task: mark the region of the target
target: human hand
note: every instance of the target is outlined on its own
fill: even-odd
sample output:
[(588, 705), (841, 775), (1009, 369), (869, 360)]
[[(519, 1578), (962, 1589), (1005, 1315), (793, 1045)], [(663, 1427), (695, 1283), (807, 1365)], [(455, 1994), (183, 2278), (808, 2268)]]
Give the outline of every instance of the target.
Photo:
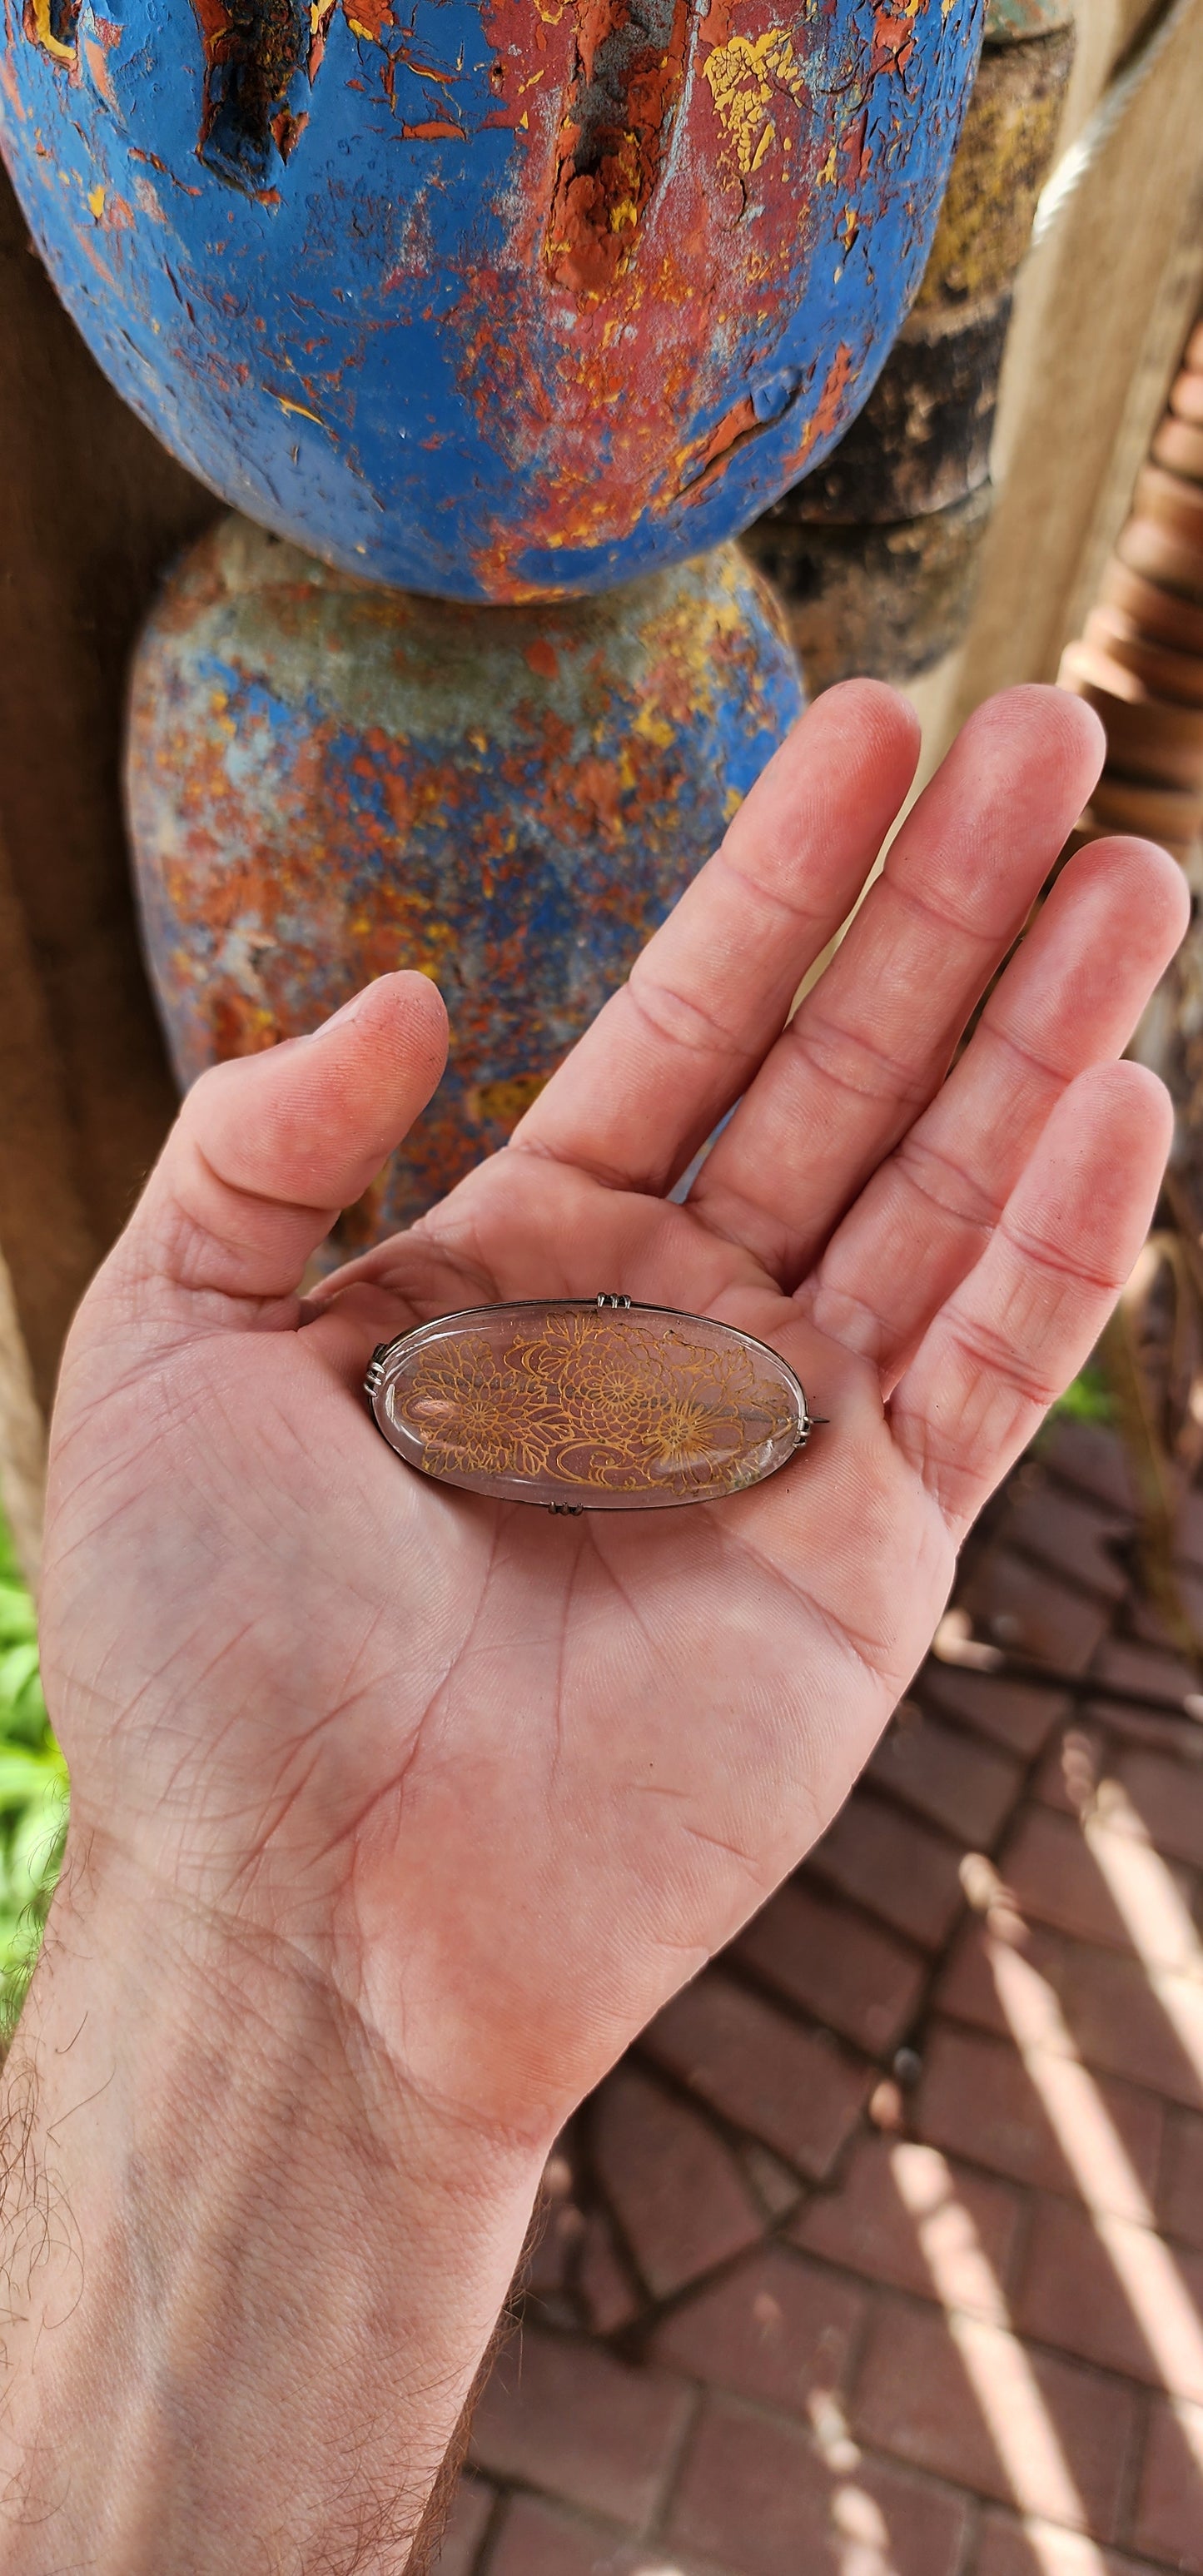
[[(1148, 844), (1111, 840), (1071, 860), (950, 1074), (956, 1043), (1091, 789), (1101, 750), (1096, 720), (1061, 692), (1019, 689), (978, 712), (909, 819), (834, 962), (787, 1027), (793, 992), (849, 910), (912, 778), (916, 726), (903, 700), (858, 682), (822, 697), (766, 771), (713, 860), (513, 1138), (418, 1225), (298, 1301), (297, 1281), (340, 1206), (357, 1196), (434, 1089), (445, 1043), (440, 999), (419, 976), (384, 977), (317, 1036), (211, 1072), (194, 1089), (127, 1232), (88, 1293), (70, 1338), (56, 1415), (43, 1606), (46, 1692), (72, 1768), (74, 1845), (214, 1942), (298, 1956), (427, 2101), (487, 2133), (543, 2140), (646, 2020), (762, 1900), (832, 1818), (932, 1637), (964, 1529), (1088, 1351), (1143, 1238), (1169, 1137), (1168, 1103), (1149, 1074), (1112, 1062), (1182, 931), (1187, 901), (1178, 869)], [(454, 1492), (409, 1472), (380, 1440), (358, 1392), (372, 1346), (443, 1310), (518, 1297), (588, 1297), (602, 1289), (725, 1319), (779, 1349), (830, 1426), (767, 1484), (716, 1506), (562, 1520)], [(664, 1195), (734, 1100), (742, 1101), (682, 1208)]]

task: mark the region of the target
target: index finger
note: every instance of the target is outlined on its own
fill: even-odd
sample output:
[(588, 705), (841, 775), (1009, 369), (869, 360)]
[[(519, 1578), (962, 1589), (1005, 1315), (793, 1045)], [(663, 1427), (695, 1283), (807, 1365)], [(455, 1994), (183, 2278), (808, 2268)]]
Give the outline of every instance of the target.
[(518, 1126), (510, 1147), (574, 1164), (610, 1186), (658, 1192), (668, 1189), (759, 1066), (781, 1031), (800, 981), (847, 916), (910, 786), (918, 755), (918, 723), (907, 701), (878, 681), (850, 681), (825, 693), (801, 719), (745, 800), (716, 855), (702, 870), (639, 958), (627, 983), (614, 995)]

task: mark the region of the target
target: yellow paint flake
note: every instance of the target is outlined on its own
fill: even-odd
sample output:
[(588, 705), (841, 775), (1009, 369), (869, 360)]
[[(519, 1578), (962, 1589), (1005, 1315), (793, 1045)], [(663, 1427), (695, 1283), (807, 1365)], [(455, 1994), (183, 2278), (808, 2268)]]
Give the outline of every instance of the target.
[(739, 34), (712, 49), (703, 67), (718, 116), (742, 177), (753, 175), (776, 140), (776, 126), (771, 111), (774, 100), (783, 93), (796, 102), (803, 96), (803, 78), (788, 31), (773, 27), (755, 39)]
[(546, 1072), (535, 1073), (520, 1073), (475, 1086), (468, 1092), (465, 1104), (469, 1118), (476, 1124), (498, 1124), (510, 1130), (539, 1095), (549, 1078)]
[(369, 42), (379, 42), (378, 36), (360, 21), (348, 13), (347, 18), (347, 23), (352, 33), (361, 40)]
[(96, 219), (100, 220), (103, 216), (105, 204), (105, 190), (103, 186), (98, 184), (88, 193), (86, 201), (91, 212)]
[(616, 233), (624, 228), (633, 228), (637, 221), (639, 212), (638, 201), (634, 198), (616, 200), (611, 208), (609, 216), (609, 229)]
[(318, 413), (305, 405), (293, 399), (277, 395), (274, 397), (285, 414), (295, 414), (306, 418), (316, 425), (324, 427), (325, 425)]
[(61, 63), (74, 67), (76, 60), (75, 46), (65, 44), (55, 35), (51, 22), (51, 0), (32, 0), (33, 27), (36, 40), (53, 59)]
[(656, 749), (668, 749), (675, 738), (673, 726), (662, 716), (657, 715), (652, 705), (646, 703), (634, 721), (632, 731), (651, 742)]

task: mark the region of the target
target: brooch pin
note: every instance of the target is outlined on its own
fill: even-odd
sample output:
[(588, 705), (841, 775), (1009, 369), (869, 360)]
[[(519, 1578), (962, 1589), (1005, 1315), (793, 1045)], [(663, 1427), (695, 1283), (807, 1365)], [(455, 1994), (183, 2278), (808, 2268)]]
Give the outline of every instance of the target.
[(804, 1445), (815, 1422), (798, 1378), (774, 1350), (727, 1324), (612, 1295), (589, 1301), (514, 1302), (439, 1316), (376, 1349), (364, 1384), (374, 1418), (385, 1439), (408, 1464), (434, 1479), (488, 1497), (537, 1505), (555, 1512), (663, 1507), (723, 1499), (768, 1478)]

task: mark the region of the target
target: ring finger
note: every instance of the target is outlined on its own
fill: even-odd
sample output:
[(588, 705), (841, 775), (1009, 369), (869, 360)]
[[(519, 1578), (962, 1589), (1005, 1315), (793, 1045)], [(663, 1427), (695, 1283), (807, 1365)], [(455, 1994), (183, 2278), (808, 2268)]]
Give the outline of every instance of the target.
[(1022, 924), (1097, 776), (1102, 730), (1082, 703), (1053, 688), (1024, 687), (1007, 692), (977, 709), (903, 827), (838, 953), (779, 1039), (693, 1185), (690, 1209), (715, 1231), (742, 1242), (787, 1290), (800, 1282), (846, 1210), (938, 1089), (966, 1021)]
[(838, 1229), (797, 1301), (820, 1329), (878, 1364), (886, 1394), (912, 1356), (934, 1316), (981, 1256), (1062, 1092), (1087, 1067), (1119, 1054), (1185, 929), (1189, 901), (1180, 868), (1154, 844), (1119, 839), (1089, 846), (1070, 862), (988, 1003), (966, 1052), (924, 1116), (913, 1126)]

